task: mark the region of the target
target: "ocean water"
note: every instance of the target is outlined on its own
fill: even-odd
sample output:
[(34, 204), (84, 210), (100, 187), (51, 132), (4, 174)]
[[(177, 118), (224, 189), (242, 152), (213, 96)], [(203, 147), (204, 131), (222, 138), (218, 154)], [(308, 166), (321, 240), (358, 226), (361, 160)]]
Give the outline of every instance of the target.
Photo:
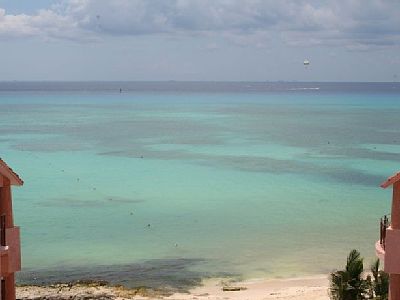
[(24, 187), (13, 188), (15, 223), (21, 226), (23, 270), (19, 276), (21, 282), (41, 282), (84, 278), (99, 278), (128, 285), (169, 286), (183, 287), (197, 283), (205, 276), (284, 277), (326, 273), (343, 265), (347, 254), (353, 247), (360, 250), (368, 265), (374, 258), (374, 245), (379, 233), (379, 218), (390, 211), (391, 191), (379, 189), (379, 183), (400, 169), (400, 83), (184, 83), (180, 82), (138, 83), (120, 82), (96, 83), (1, 82), (0, 87), (0, 155), (25, 181)]

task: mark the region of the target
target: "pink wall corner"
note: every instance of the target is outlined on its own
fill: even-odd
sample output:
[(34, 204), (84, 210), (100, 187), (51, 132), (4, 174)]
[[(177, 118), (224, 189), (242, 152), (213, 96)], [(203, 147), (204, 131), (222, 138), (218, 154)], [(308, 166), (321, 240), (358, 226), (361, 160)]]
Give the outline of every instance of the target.
[(7, 228), (6, 231), (6, 243), (9, 247), (8, 252), (9, 261), (8, 270), (9, 273), (13, 273), (21, 270), (21, 260), (20, 239), (20, 228), (18, 227), (13, 227), (11, 228)]
[(384, 268), (385, 272), (393, 274), (400, 274), (400, 230), (389, 227), (386, 231), (385, 254), (384, 264)]

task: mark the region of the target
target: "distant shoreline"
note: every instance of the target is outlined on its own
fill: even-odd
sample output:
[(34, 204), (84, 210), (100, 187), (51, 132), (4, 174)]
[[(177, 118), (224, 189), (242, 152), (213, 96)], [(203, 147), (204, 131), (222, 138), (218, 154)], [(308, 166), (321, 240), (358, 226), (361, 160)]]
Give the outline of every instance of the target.
[(0, 84), (3, 83), (270, 83), (272, 84), (277, 83), (281, 84), (290, 83), (324, 83), (347, 84), (351, 84), (358, 83), (362, 84), (379, 83), (400, 83), (400, 81), (309, 81), (287, 80), (267, 80), (263, 81), (261, 80), (257, 81), (231, 80), (0, 80)]
[(121, 94), (138, 92), (157, 93), (169, 93), (173, 92), (182, 93), (280, 93), (284, 92), (291, 93), (334, 93), (338, 92), (363, 93), (400, 93), (400, 82), (317, 82), (311, 81), (307, 82), (293, 81), (0, 81), (0, 93), (5, 92), (22, 92), (61, 93), (70, 92), (97, 93), (101, 92)]

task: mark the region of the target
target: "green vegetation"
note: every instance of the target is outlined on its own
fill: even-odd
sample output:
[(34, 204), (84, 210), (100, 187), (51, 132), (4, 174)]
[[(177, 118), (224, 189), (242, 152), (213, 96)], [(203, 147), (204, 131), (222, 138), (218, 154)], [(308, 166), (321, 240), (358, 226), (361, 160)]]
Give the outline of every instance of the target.
[(330, 287), (329, 291), (331, 300), (354, 300), (365, 299), (388, 300), (388, 292), (389, 278), (388, 274), (380, 270), (379, 269), (379, 260), (376, 260), (371, 267), (372, 278), (369, 274), (364, 280), (363, 274), (364, 272), (363, 259), (357, 250), (352, 250), (348, 256), (346, 266), (344, 270), (335, 271), (330, 274)]
[(379, 259), (378, 259), (372, 264), (371, 269), (372, 274), (373, 278), (373, 282), (370, 276), (366, 277), (370, 279), (370, 286), (371, 286), (373, 290), (373, 294), (370, 295), (374, 296), (376, 297), (372, 299), (386, 300), (388, 299), (389, 277), (389, 275), (383, 271), (379, 269)]

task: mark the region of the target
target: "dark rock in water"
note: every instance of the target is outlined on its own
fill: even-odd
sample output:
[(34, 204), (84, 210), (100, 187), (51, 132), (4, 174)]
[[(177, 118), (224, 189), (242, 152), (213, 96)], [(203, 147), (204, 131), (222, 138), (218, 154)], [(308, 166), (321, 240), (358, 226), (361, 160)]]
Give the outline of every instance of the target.
[(71, 284), (54, 284), (47, 286), (21, 286), (17, 287), (17, 299), (30, 300), (87, 300), (91, 299), (100, 300), (109, 300), (117, 298), (121, 299), (130, 299), (135, 296), (150, 297), (160, 298), (162, 296), (170, 295), (168, 294), (159, 292), (142, 287), (132, 289), (128, 289), (121, 286), (107, 286), (102, 282), (97, 282), (88, 280), (90, 281)]
[(96, 280), (85, 279), (81, 280), (78, 280), (70, 284), (74, 285), (81, 284), (79, 285), (98, 286), (105, 286), (109, 285), (109, 282), (104, 280)]
[(43, 270), (26, 270), (22, 271), (17, 274), (17, 284), (22, 285), (47, 286), (63, 283), (70, 286), (83, 285), (87, 286), (91, 285), (100, 286), (113, 286), (120, 285), (128, 289), (134, 289), (146, 287), (146, 289), (163, 293), (186, 292), (195, 287), (199, 286), (204, 278), (215, 277), (232, 277), (236, 274), (208, 273), (200, 271), (198, 267), (208, 262), (202, 259), (187, 259), (177, 258), (175, 259), (158, 259), (143, 261), (139, 263), (120, 265), (110, 265), (67, 267)]
[(223, 291), (239, 291), (244, 290), (247, 288), (241, 287), (225, 286), (223, 287)]

